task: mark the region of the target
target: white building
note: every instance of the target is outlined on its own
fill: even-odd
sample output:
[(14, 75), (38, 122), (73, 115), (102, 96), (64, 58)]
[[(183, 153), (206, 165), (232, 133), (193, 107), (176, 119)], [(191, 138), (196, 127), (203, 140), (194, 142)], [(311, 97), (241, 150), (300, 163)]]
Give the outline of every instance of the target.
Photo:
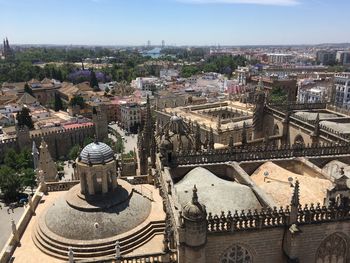
[(336, 54), (336, 60), (339, 64), (344, 65), (350, 65), (350, 51), (338, 51)]
[(136, 88), (140, 90), (144, 90), (151, 91), (154, 89), (155, 89), (156, 83), (158, 80), (158, 78), (152, 77), (142, 78), (144, 77), (140, 77), (136, 79)]
[(328, 88), (324, 87), (316, 86), (318, 87), (307, 88), (299, 90), (298, 99), (299, 102), (304, 103), (312, 103), (324, 101), (325, 97), (326, 98), (327, 93), (327, 89)]
[(269, 53), (271, 54), (267, 54), (269, 64), (283, 64), (291, 62), (291, 60), (295, 57), (291, 54), (275, 53)]
[(22, 106), (16, 103), (13, 103), (5, 105), (1, 107), (0, 108), (0, 113), (9, 118), (14, 115), (15, 116), (18, 112), (22, 110)]
[(340, 107), (343, 107), (350, 108), (350, 73), (342, 73), (340, 74), (336, 74), (334, 78), (335, 92), (335, 104)]
[(160, 71), (160, 78), (162, 78), (167, 80), (171, 80), (171, 78), (175, 78), (179, 76), (179, 71), (174, 69), (163, 69), (161, 70)]
[(137, 103), (131, 102), (124, 102), (126, 103), (121, 103), (120, 107), (121, 117), (121, 127), (127, 131), (130, 132), (137, 132), (137, 128), (141, 125), (142, 118), (141, 109), (141, 105)]

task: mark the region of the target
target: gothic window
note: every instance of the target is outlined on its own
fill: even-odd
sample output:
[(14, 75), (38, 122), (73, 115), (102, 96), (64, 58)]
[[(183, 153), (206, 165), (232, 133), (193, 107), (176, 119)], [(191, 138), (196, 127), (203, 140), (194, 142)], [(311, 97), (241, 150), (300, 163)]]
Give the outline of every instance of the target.
[(304, 144), (304, 140), (303, 137), (299, 134), (295, 137), (294, 142), (294, 144), (297, 145), (304, 146), (305, 142)]
[(231, 247), (227, 249), (221, 257), (220, 262), (223, 263), (251, 263), (252, 261), (252, 256), (250, 252), (245, 248), (241, 246), (236, 244)]
[(346, 240), (339, 234), (335, 233), (329, 236), (323, 241), (318, 249), (316, 256), (316, 263), (345, 263), (346, 261), (347, 255), (347, 251), (348, 249)]
[(273, 135), (279, 135), (280, 131), (279, 132), (279, 128), (277, 124), (275, 124), (274, 128)]

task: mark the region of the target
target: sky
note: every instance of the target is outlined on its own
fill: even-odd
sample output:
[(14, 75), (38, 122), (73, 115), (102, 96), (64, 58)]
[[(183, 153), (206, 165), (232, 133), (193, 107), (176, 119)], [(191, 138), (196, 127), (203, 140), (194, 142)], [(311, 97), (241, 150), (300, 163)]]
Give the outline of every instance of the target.
[(152, 45), (160, 45), (163, 39), (167, 45), (275, 45), (338, 43), (350, 42), (349, 18), (350, 0), (0, 0), (0, 38), (8, 37), (10, 43), (21, 44), (115, 45), (145, 45), (149, 39)]

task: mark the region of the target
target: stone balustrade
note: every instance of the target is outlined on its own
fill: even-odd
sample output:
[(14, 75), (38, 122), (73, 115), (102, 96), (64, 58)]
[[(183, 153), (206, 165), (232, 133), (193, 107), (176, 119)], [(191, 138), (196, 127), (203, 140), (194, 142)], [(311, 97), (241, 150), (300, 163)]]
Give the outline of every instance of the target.
[[(275, 227), (286, 226), (289, 224), (290, 210), (288, 206), (286, 208), (280, 207), (278, 210), (275, 206), (272, 210), (271, 208), (251, 211), (251, 210), (246, 211), (242, 210), (239, 214), (237, 210), (232, 214), (230, 210), (226, 215), (223, 211), (221, 215), (212, 215), (210, 212), (207, 218), (208, 224), (208, 232), (214, 233), (219, 232), (231, 232), (252, 229), (258, 229)], [(350, 220), (350, 206), (345, 207), (329, 206), (322, 206), (318, 203), (317, 205), (311, 204), (310, 206), (306, 204), (304, 207), (299, 206), (297, 220), (296, 224), (301, 225), (321, 223), (348, 220)]]
[(46, 183), (47, 189), (48, 192), (63, 191), (67, 191), (80, 182), (79, 180), (74, 180), (74, 181), (56, 182), (50, 182)]
[(350, 144), (346, 143), (330, 143), (328, 144), (306, 145), (307, 146), (295, 145), (281, 145), (279, 148), (273, 145), (265, 146), (237, 146), (226, 149), (216, 149), (208, 151), (202, 151), (198, 152), (192, 151), (184, 151), (172, 154), (169, 163), (172, 167), (180, 165), (189, 165), (209, 163), (215, 163), (230, 162), (234, 161), (238, 162), (245, 161), (251, 161), (289, 158), (307, 156), (309, 157), (316, 156), (350, 155)]

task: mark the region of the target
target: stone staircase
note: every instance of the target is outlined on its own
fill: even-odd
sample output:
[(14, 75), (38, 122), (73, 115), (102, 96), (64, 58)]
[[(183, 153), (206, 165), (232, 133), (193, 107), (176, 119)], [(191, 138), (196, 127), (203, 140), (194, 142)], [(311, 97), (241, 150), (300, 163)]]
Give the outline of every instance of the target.
[(71, 247), (74, 253), (74, 258), (77, 260), (92, 259), (100, 260), (113, 257), (115, 254), (115, 243), (118, 239), (120, 243), (122, 256), (130, 253), (137, 248), (143, 245), (155, 236), (164, 233), (165, 225), (165, 220), (161, 221), (156, 221), (150, 222), (143, 227), (131, 233), (127, 236), (111, 238), (104, 240), (93, 242), (79, 243), (71, 242), (64, 242), (56, 239), (50, 235), (50, 230), (46, 229), (37, 224), (32, 235), (33, 243), (43, 252), (53, 257), (64, 260), (68, 260), (68, 248)]

